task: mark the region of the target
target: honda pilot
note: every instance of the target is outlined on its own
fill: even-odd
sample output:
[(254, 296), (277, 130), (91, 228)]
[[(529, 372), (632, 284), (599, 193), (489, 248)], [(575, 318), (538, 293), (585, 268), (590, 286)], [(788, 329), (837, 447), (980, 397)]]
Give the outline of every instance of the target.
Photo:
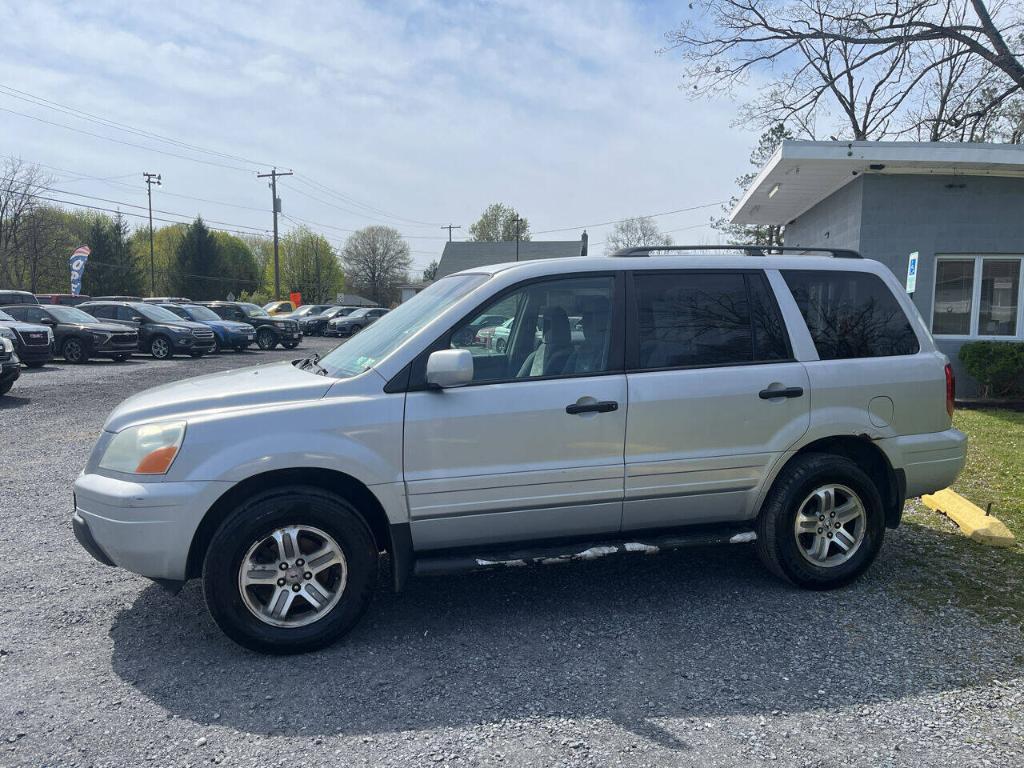
[[(324, 356), (212, 374), (133, 395), (112, 412), (75, 488), (73, 527), (80, 542), (96, 559), (175, 586), (201, 577), (209, 612), (227, 635), (247, 648), (274, 653), (306, 652), (342, 638), (362, 616), (377, 585), (378, 563), (386, 552), (396, 590), (411, 576), (490, 568), (523, 568), (616, 555), (631, 557), (696, 544), (753, 545), (769, 572), (812, 591), (842, 587), (863, 574), (879, 553), (887, 529), (899, 526), (905, 498), (942, 489), (954, 481), (965, 462), (966, 436), (952, 427), (953, 372), (895, 277), (880, 263), (838, 250), (830, 255), (750, 255), (678, 248), (624, 250), (615, 257), (578, 257), (485, 266), (444, 277)], [(485, 317), (511, 318), (504, 348), (458, 344)]]

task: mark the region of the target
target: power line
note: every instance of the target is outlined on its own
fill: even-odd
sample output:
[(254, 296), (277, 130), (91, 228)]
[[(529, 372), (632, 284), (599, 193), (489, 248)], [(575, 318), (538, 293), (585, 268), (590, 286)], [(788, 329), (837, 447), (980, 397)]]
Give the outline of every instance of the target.
[(708, 203), (659, 213), (645, 214), (638, 216), (627, 217), (620, 219), (569, 227), (544, 230), (530, 233), (534, 235), (570, 231), (596, 227), (620, 223), (627, 221), (633, 218), (652, 218), (687, 212), (718, 206), (722, 205), (729, 201), (719, 201), (712, 203)]
[(397, 215), (358, 200), (337, 191), (301, 174), (296, 174), (296, 180), (305, 183), (310, 186), (323, 192), (336, 197), (346, 202), (366, 209), (386, 217), (413, 224), (424, 226), (438, 226), (439, 222), (426, 222)]

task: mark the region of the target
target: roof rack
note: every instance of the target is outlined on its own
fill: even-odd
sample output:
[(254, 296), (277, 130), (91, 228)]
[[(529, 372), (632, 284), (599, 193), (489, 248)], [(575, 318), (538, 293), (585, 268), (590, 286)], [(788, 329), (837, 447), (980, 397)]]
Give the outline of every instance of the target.
[(612, 257), (633, 257), (648, 256), (655, 252), (666, 251), (689, 251), (696, 252), (719, 251), (741, 251), (750, 256), (763, 256), (790, 253), (797, 253), (802, 255), (822, 253), (830, 255), (835, 258), (846, 258), (859, 259), (863, 258), (859, 252), (851, 249), (847, 249), (820, 247), (796, 247), (774, 246), (744, 245), (669, 245), (667, 246), (640, 246), (621, 249), (611, 254)]

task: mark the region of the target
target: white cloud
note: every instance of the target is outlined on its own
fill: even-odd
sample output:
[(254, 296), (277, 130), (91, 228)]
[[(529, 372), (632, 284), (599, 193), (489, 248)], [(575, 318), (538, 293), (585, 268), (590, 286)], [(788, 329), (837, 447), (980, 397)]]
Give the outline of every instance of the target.
[[(620, 2), (437, 2), (277, 4), (255, 8), (249, 3), (184, 1), (164, 5), (99, 2), (73, 8), (39, 3), (1, 3), (0, 83), (202, 146), (285, 166), (377, 207), (415, 220), (469, 224), (490, 201), (514, 204), (538, 230), (685, 207), (727, 198), (733, 191), (733, 179), (743, 171), (753, 136), (729, 127), (735, 110), (729, 103), (691, 103), (678, 91), (679, 63), (654, 53), (674, 19), (661, 9)], [(85, 173), (108, 176), (146, 170), (162, 171), (167, 191), (261, 207), (269, 205), (267, 189), (249, 173), (201, 165), (88, 137), (0, 112), (1, 151)], [(282, 190), (286, 213), (341, 227), (359, 227), (370, 219), (320, 204), (295, 192), (301, 181), (293, 178)], [(167, 197), (160, 205), (168, 210), (263, 227), (270, 215)], [(141, 141), (0, 95), (0, 106), (135, 142)], [(443, 246), (439, 228), (401, 224), (423, 264)], [(129, 190), (82, 182), (75, 190), (136, 201), (145, 187)], [(716, 210), (664, 218), (665, 229), (702, 221)], [(592, 241), (603, 239), (605, 228), (592, 231)], [(350, 206), (306, 187), (308, 193)]]

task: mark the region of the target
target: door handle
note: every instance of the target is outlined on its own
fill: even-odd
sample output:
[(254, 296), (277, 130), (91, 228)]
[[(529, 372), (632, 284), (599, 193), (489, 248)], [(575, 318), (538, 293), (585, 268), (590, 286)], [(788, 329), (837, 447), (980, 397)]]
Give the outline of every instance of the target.
[(597, 402), (584, 404), (574, 403), (565, 407), (566, 414), (575, 415), (592, 412), (601, 413), (612, 412), (618, 410), (618, 403), (615, 401), (599, 401)]
[(759, 397), (764, 400), (779, 398), (797, 398), (803, 395), (803, 387), (787, 387), (778, 389), (764, 389), (759, 392)]

